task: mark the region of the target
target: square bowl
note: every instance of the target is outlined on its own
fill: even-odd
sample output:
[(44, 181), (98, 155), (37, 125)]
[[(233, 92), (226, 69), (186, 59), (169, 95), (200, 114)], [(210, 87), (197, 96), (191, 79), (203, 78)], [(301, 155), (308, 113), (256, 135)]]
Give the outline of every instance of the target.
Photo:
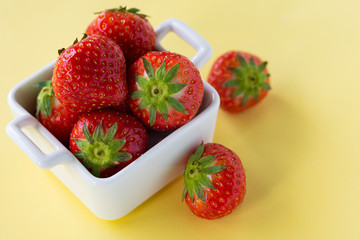
[[(36, 97), (39, 90), (33, 87), (35, 83), (51, 79), (54, 63), (52, 62), (29, 77), (17, 84), (10, 92), (8, 96), (8, 103), (15, 117), (6, 127), (6, 131), (9, 136), (29, 157), (35, 164), (44, 169), (48, 169), (85, 204), (88, 209), (100, 218), (107, 220), (114, 220), (123, 217), (170, 182), (180, 175), (184, 171), (186, 159), (202, 141), (211, 143), (214, 133), (220, 101), (217, 91), (204, 81), (204, 95), (202, 104), (196, 116), (189, 122), (176, 130), (164, 132), (149, 131), (150, 139), (150, 147), (143, 155), (116, 174), (107, 178), (96, 178), (77, 160), (75, 156), (46, 129), (39, 122), (34, 116), (36, 105)], [(198, 51), (191, 60), (199, 69), (210, 58), (212, 51), (210, 45), (192, 29), (177, 19), (168, 19), (159, 25), (155, 30), (157, 37), (156, 50), (163, 50), (160, 41), (168, 32), (172, 31)]]

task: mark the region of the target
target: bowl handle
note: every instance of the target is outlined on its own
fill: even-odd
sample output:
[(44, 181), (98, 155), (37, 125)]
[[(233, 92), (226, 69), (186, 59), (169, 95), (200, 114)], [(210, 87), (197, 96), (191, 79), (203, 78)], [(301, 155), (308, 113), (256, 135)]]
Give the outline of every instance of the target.
[[(72, 153), (42, 125), (31, 115), (24, 115), (17, 118), (9, 123), (6, 128), (6, 131), (10, 138), (28, 155), (35, 164), (41, 168), (46, 169), (52, 168), (53, 166), (70, 161), (74, 160), (74, 157)], [(53, 150), (49, 153), (45, 152), (37, 145), (34, 142), (29, 136), (24, 133), (24, 128), (31, 127), (31, 130), (38, 131), (37, 135), (44, 138), (45, 143), (49, 144)]]
[(193, 56), (191, 60), (199, 70), (210, 58), (212, 54), (212, 49), (209, 43), (194, 30), (184, 23), (178, 19), (170, 18), (161, 23), (155, 30), (157, 41), (154, 48), (161, 50), (165, 49), (160, 45), (160, 41), (162, 40), (165, 35), (171, 31), (178, 35), (182, 39), (196, 50), (198, 52)]

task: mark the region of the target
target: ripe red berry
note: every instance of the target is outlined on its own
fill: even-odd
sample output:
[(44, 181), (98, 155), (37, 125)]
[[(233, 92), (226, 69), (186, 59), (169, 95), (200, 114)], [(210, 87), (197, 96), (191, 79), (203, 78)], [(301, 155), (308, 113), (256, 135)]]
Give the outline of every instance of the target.
[(169, 130), (177, 128), (183, 125), (192, 119), (197, 112), (202, 102), (204, 87), (199, 71), (189, 59), (179, 54), (167, 52), (149, 52), (133, 64), (129, 70), (127, 78), (129, 89), (129, 105), (134, 114), (147, 126), (155, 130)]
[(239, 158), (234, 152), (220, 144), (212, 143), (202, 144), (197, 149), (195, 153), (190, 156), (184, 174), (184, 180), (185, 186), (183, 194), (183, 198), (193, 213), (200, 217), (208, 219), (215, 219), (223, 217), (229, 214), (243, 201), (246, 190), (246, 184), (245, 171)]
[(41, 124), (47, 129), (61, 142), (66, 146), (68, 146), (71, 132), (74, 125), (78, 120), (80, 118), (80, 114), (68, 108), (59, 102), (54, 93), (52, 87), (50, 79), (49, 81), (41, 82), (35, 85), (42, 88), (38, 95), (37, 100), (37, 107), (36, 116)]
[(121, 113), (113, 110), (101, 110), (83, 114), (72, 130), (70, 142), (70, 149), (75, 155), (92, 174), (97, 177), (105, 178), (113, 175), (135, 160), (147, 150), (149, 138), (146, 128), (136, 118), (131, 115), (125, 113)]
[(122, 52), (119, 46), (105, 36), (93, 35), (85, 38), (66, 49), (63, 50), (55, 64), (53, 72), (52, 83), (55, 94), (61, 103), (77, 112), (86, 112), (111, 106), (115, 107), (121, 105), (126, 99), (127, 95), (126, 72), (125, 60)]
[(152, 50), (154, 46), (156, 38), (154, 30), (144, 14), (139, 13), (139, 10), (135, 8), (128, 9), (120, 6), (119, 8), (109, 9), (102, 12), (93, 20), (87, 28), (86, 33), (90, 35), (95, 34), (107, 36), (118, 44), (121, 48), (125, 56), (128, 67), (136, 60), (146, 53)]
[(214, 63), (211, 69), (208, 77), (208, 81), (218, 92), (220, 96), (222, 108), (230, 112), (240, 112), (260, 102), (267, 94), (270, 89), (270, 82), (269, 73), (266, 67), (267, 62), (263, 62), (260, 58), (252, 54), (238, 51), (230, 51), (220, 56)]

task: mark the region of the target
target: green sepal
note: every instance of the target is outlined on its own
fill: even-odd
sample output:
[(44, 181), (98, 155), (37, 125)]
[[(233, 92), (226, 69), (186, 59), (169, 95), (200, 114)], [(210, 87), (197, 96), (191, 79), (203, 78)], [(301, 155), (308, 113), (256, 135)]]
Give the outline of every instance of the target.
[(214, 161), (217, 155), (212, 155), (204, 157), (199, 160), (199, 163), (201, 167), (205, 167), (209, 165), (210, 163)]
[[(244, 107), (247, 103), (250, 96), (250, 93), (249, 92), (245, 92), (242, 100), (242, 107)], [(258, 97), (254, 96), (254, 99)]]
[(153, 125), (155, 122), (156, 118), (156, 114), (157, 110), (155, 105), (151, 105), (150, 107), (149, 114), (149, 121), (150, 125)]
[[(77, 157), (80, 159), (83, 159), (83, 164), (86, 168), (90, 168), (92, 167), (92, 163), (86, 158), (86, 154), (84, 152), (84, 156), (83, 158), (82, 156), (83, 154), (80, 154), (80, 152), (76, 152), (75, 155)], [(77, 153), (79, 154), (76, 154)]]
[(151, 106), (151, 104), (150, 100), (146, 97), (142, 97), (144, 98), (141, 98), (139, 106), (139, 110), (141, 110), (146, 109), (150, 104)]
[(180, 63), (178, 63), (176, 64), (168, 70), (164, 78), (164, 82), (169, 82), (176, 76), (178, 72), (180, 67)]
[(180, 92), (183, 88), (187, 86), (187, 84), (175, 83), (170, 83), (172, 84), (168, 84), (168, 91), (170, 95)]
[(197, 182), (194, 184), (195, 192), (198, 198), (202, 200), (204, 202), (206, 202), (205, 195), (203, 190), (200, 184), (200, 183)]
[(86, 154), (82, 151), (76, 151), (74, 154), (78, 159), (82, 159), (86, 158)]
[(204, 175), (201, 175), (199, 179), (199, 183), (205, 187), (209, 188), (216, 189), (212, 183), (209, 178)]
[(183, 201), (186, 196), (187, 192), (188, 193), (191, 201), (193, 201), (195, 195), (204, 202), (206, 202), (206, 197), (204, 192), (204, 188), (216, 189), (210, 179), (210, 175), (220, 172), (227, 167), (224, 165), (212, 165), (216, 159), (216, 155), (212, 155), (201, 157), (204, 151), (204, 143), (202, 142), (196, 150), (190, 157), (183, 175), (184, 177), (184, 188), (182, 196)]
[(211, 166), (203, 169), (203, 173), (208, 174), (214, 174), (219, 172), (225, 169), (226, 167), (222, 165), (214, 165), (216, 166)]
[(149, 82), (150, 81), (146, 78), (142, 76), (135, 76), (136, 81), (140, 87), (140, 88), (144, 89), (148, 86)]
[(172, 97), (170, 97), (167, 99), (167, 103), (173, 108), (177, 111), (185, 114), (189, 114), (188, 113), (182, 103), (181, 103), (176, 99)]
[(83, 121), (82, 131), (85, 139), (73, 139), (80, 150), (75, 152), (74, 154), (77, 158), (81, 160), (86, 168), (91, 169), (92, 174), (97, 177), (101, 176), (100, 175), (101, 169), (111, 168), (117, 165), (115, 162), (122, 161), (126, 161), (131, 160), (132, 156), (129, 152), (119, 152), (124, 146), (126, 142), (125, 138), (118, 139), (114, 139), (117, 131), (118, 127), (117, 123), (112, 124), (105, 135), (102, 121), (95, 127), (93, 134), (91, 134), (86, 123)]
[(110, 11), (127, 12), (132, 13), (137, 15), (141, 17), (141, 18), (145, 18), (149, 17), (148, 15), (141, 13), (140, 14), (140, 10), (136, 8), (131, 8), (127, 9), (126, 5), (125, 7), (120, 6), (119, 8), (106, 9), (106, 10), (98, 12), (93, 13), (96, 14), (100, 14), (106, 11)]
[(256, 66), (256, 64), (252, 56), (249, 60), (249, 64), (253, 66)]
[(182, 200), (183, 202), (185, 198), (187, 193), (188, 193), (188, 190), (186, 185), (185, 184), (183, 191), (182, 198)]
[(118, 151), (125, 145), (126, 141), (123, 137), (122, 139), (119, 139), (113, 140), (108, 144), (110, 149), (114, 152), (117, 152)]
[(139, 14), (140, 10), (136, 8), (131, 8), (126, 11), (132, 13), (133, 13), (143, 18), (145, 18), (149, 17), (149, 16), (145, 14), (140, 13)]
[(153, 78), (154, 78), (154, 70), (150, 62), (150, 61), (143, 57), (142, 59), (145, 71), (146, 71), (147, 75), (150, 79)]
[(155, 78), (160, 79), (164, 78), (166, 72), (165, 68), (166, 64), (166, 60), (164, 60), (160, 66), (156, 71), (155, 74)]
[(262, 88), (265, 90), (271, 90), (271, 86), (266, 82), (265, 82), (261, 85), (261, 89)]
[(64, 50), (65, 52), (65, 48), (60, 48), (62, 49), (58, 49), (58, 55), (61, 55)]
[[(111, 143), (111, 141), (114, 137), (116, 133), (117, 129), (117, 122), (115, 122), (109, 129), (107, 133), (104, 138), (104, 143), (107, 144)], [(118, 150), (121, 148), (117, 149)], [(124, 143), (125, 145), (125, 142)]]
[(52, 99), (56, 97), (55, 96), (52, 85), (51, 80), (46, 80), (48, 81), (39, 82), (35, 84), (34, 83), (34, 87), (41, 87), (41, 89), (37, 97), (37, 103), (36, 116), (38, 119), (39, 115), (40, 110), (45, 116), (46, 117), (51, 116), (52, 106)]
[(188, 183), (187, 185), (189, 196), (192, 202), (194, 199), (195, 191), (195, 187), (193, 182)]
[[(242, 73), (242, 68), (228, 68), (228, 69), (232, 74), (237, 75), (241, 75)], [(228, 81), (230, 81), (229, 79)]]
[(101, 141), (103, 139), (104, 135), (103, 127), (102, 124), (102, 120), (96, 127), (94, 131), (93, 136), (94, 141)]
[(117, 153), (113, 153), (111, 156), (113, 160), (113, 161), (117, 161), (121, 162), (130, 160), (132, 157), (133, 156), (129, 153), (125, 152), (115, 152)]
[(235, 79), (230, 79), (225, 82), (224, 83), (222, 86), (227, 87), (231, 87), (239, 85), (241, 82), (241, 80), (237, 78), (233, 78)]
[(101, 167), (97, 165), (93, 165), (92, 168), (92, 174), (97, 177), (101, 176), (100, 175), (101, 169)]
[(82, 152), (82, 153), (86, 154), (85, 153), (89, 147), (90, 143), (86, 140), (80, 139), (73, 139), (78, 147)]
[(246, 60), (239, 54), (236, 54), (237, 58), (237, 59), (241, 65), (242, 67), (246, 67), (248, 64)]
[(265, 70), (267, 63), (265, 60), (264, 63), (263, 61), (260, 65), (259, 63), (258, 69), (261, 73), (262, 72)]
[(93, 137), (90, 132), (85, 122), (83, 122), (82, 130), (86, 140), (87, 141), (91, 144), (93, 144)]
[(130, 97), (133, 99), (137, 99), (143, 97), (144, 95), (144, 91), (143, 90), (140, 90), (132, 92)]
[(204, 143), (202, 142), (196, 150), (194, 155), (192, 155), (192, 162), (194, 161), (198, 161), (200, 158), (204, 150)]
[(241, 94), (245, 91), (245, 87), (241, 85), (242, 86), (238, 86), (232, 95), (233, 98)]
[(158, 107), (158, 109), (161, 114), (165, 119), (166, 121), (168, 117), (168, 108), (166, 103), (162, 101), (163, 102), (159, 102)]
[[(59, 56), (60, 55), (67, 49), (64, 48), (62, 48), (57, 50)], [(87, 33), (83, 33), (83, 35), (80, 41), (81, 41), (88, 37)], [(74, 45), (78, 43), (79, 41), (77, 37), (73, 42), (72, 45)]]
[[(84, 32), (83, 36), (80, 41), (84, 40), (87, 36), (88, 37), (89, 36), (85, 33)], [(76, 38), (73, 43), (72, 45), (74, 45), (78, 43), (79, 42), (78, 38)]]
[(49, 80), (40, 82), (34, 84), (34, 87), (42, 87), (49, 86), (53, 83), (52, 82), (51, 80)]

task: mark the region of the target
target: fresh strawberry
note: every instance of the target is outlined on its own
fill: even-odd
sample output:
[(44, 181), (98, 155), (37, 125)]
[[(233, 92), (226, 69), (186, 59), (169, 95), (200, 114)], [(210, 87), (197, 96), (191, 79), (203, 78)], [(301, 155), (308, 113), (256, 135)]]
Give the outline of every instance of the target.
[(238, 156), (231, 150), (219, 144), (213, 143), (202, 144), (197, 149), (195, 153), (189, 158), (184, 174), (184, 180), (185, 186), (183, 194), (183, 198), (193, 213), (200, 217), (208, 219), (215, 219), (220, 218), (229, 214), (243, 201), (246, 190), (246, 181), (244, 169)]
[(80, 114), (68, 108), (59, 102), (54, 93), (52, 87), (50, 79), (49, 81), (41, 82), (34, 85), (37, 87), (42, 87), (42, 88), (38, 95), (37, 100), (37, 107), (36, 116), (41, 124), (47, 129), (61, 142), (66, 146), (68, 146), (71, 132), (74, 125), (78, 120), (80, 116)]
[(133, 64), (129, 70), (127, 78), (129, 90), (129, 105), (134, 114), (147, 126), (156, 130), (168, 130), (177, 128), (183, 125), (192, 119), (197, 112), (202, 102), (204, 87), (199, 71), (189, 59), (179, 54), (167, 52), (149, 52)]
[(252, 54), (238, 51), (230, 51), (220, 56), (214, 63), (208, 77), (208, 81), (218, 92), (220, 96), (222, 108), (230, 112), (240, 112), (260, 102), (267, 94), (270, 89), (270, 82), (268, 70), (266, 69), (267, 62), (263, 62), (260, 58)]
[(63, 50), (55, 64), (53, 72), (52, 83), (55, 94), (59, 101), (69, 108), (79, 112), (86, 112), (110, 106), (119, 106), (124, 102), (127, 96), (126, 71), (125, 60), (122, 51), (118, 45), (108, 38), (104, 36), (94, 35), (90, 36), (86, 36), (79, 42), (75, 41), (73, 45)]
[(95, 34), (104, 35), (115, 41), (121, 48), (125, 56), (128, 67), (136, 60), (146, 53), (152, 50), (155, 43), (155, 33), (153, 28), (146, 18), (146, 15), (139, 13), (139, 10), (135, 8), (128, 9), (120, 6), (119, 8), (109, 9), (102, 12), (90, 24), (87, 28), (86, 33), (90, 35)]
[(111, 110), (99, 110), (83, 114), (72, 130), (70, 142), (70, 149), (74, 154), (94, 176), (103, 178), (111, 176), (118, 172), (136, 159), (147, 150), (149, 138), (146, 129), (141, 122), (131, 115)]

